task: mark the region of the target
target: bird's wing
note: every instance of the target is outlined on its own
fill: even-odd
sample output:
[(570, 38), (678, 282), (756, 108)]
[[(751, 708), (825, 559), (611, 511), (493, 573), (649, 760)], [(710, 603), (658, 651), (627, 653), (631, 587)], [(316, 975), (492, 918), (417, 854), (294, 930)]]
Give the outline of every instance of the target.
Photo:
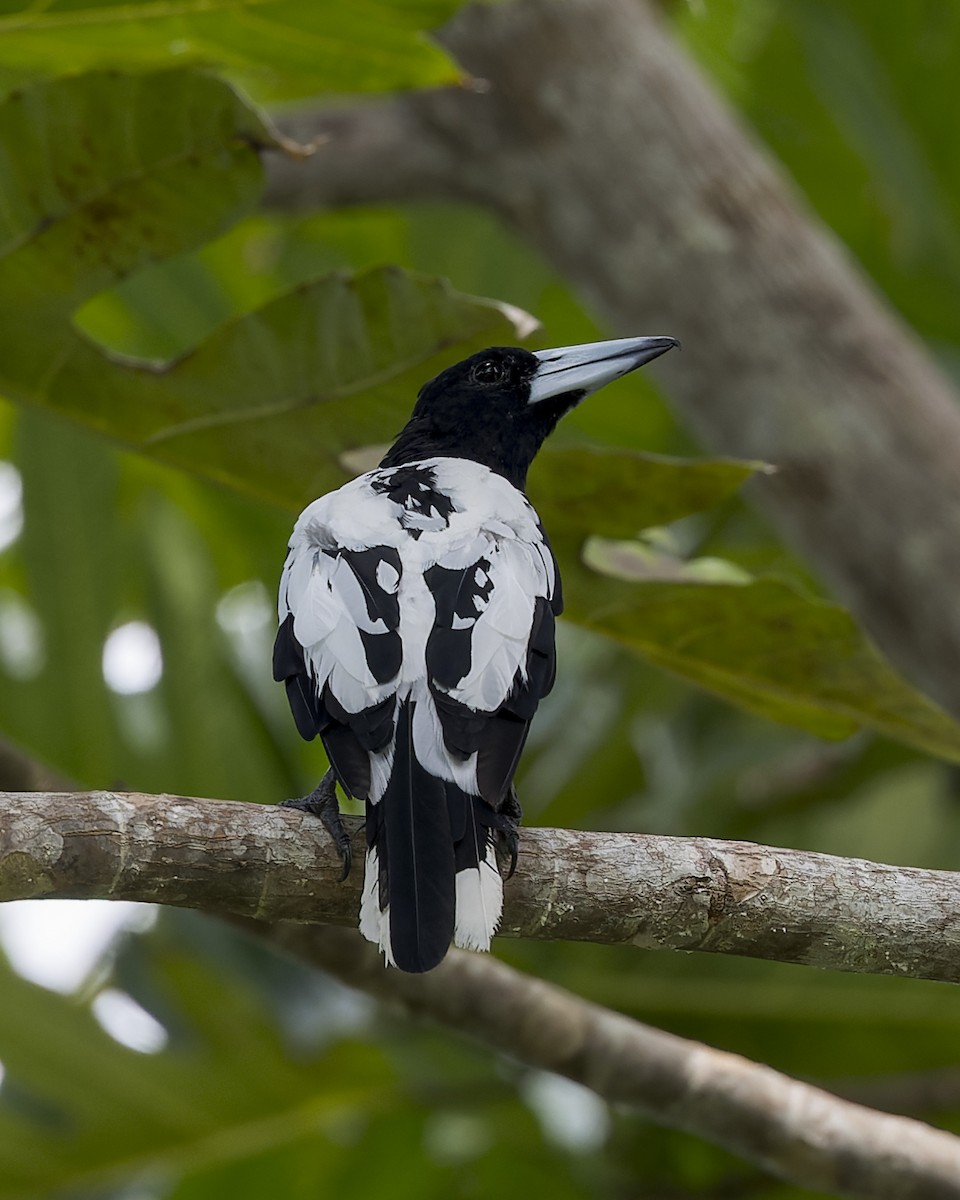
[(535, 710), (553, 684), (555, 672), (554, 618), (561, 608), (553, 555), (532, 509), (523, 497), (515, 493), (526, 509), (522, 521), (487, 520), (473, 541), (439, 560), (423, 574), (436, 606), (435, 622), (426, 645), (426, 667), (431, 694), (441, 724), (445, 748), (454, 759), (465, 760), (476, 752), (476, 776), (479, 793), (495, 809), (502, 807)]
[[(402, 662), (398, 589), (403, 566), (397, 548), (388, 544), (362, 544), (373, 532), (365, 529), (363, 505), (370, 497), (352, 484), (309, 505), (296, 525), (281, 579), (279, 602), (280, 627), (274, 649), (274, 677), (285, 682), (291, 708), (301, 735), (308, 739), (321, 734), (340, 781), (349, 793), (363, 798), (370, 789), (370, 752), (381, 750), (392, 736), (396, 681)], [(356, 517), (352, 546), (335, 532), (344, 525), (344, 514), (352, 511)]]

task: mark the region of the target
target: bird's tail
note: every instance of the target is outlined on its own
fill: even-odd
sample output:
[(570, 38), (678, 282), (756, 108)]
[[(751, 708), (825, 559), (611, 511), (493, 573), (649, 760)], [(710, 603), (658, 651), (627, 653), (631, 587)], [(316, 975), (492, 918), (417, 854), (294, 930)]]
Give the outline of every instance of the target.
[(413, 748), (413, 701), (399, 707), (391, 770), (380, 798), (366, 801), (367, 854), (360, 917), (360, 933), (380, 946), (388, 961), (406, 972), (424, 973), (440, 963), (452, 942), (467, 948), (488, 950), (502, 911), (502, 884), (494, 852), (496, 815), (480, 797), (472, 796), (453, 783), (435, 777), (422, 766)]

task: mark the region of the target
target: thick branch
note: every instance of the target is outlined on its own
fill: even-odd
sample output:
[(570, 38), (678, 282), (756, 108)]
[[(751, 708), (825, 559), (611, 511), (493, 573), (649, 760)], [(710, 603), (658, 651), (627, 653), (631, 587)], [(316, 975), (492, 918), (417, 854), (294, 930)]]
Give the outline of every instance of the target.
[[(960, 982), (960, 875), (712, 839), (524, 829), (518, 871), (505, 887), (504, 935), (737, 954), (849, 971), (891, 974)], [(175, 797), (97, 792), (89, 793), (0, 793), (0, 900), (45, 897), (107, 898), (156, 902), (275, 920), (354, 924), (358, 913), (361, 870), (339, 885), (339, 863), (318, 821), (289, 810), (266, 806)], [(356, 861), (363, 855), (358, 821), (352, 821)]]
[(960, 1139), (910, 1119), (873, 1112), (740, 1057), (665, 1033), (581, 1000), (559, 988), (524, 975), (491, 958), (453, 951), (440, 967), (425, 976), (409, 976), (381, 967), (376, 951), (351, 931), (285, 924), (267, 933), (274, 941), (357, 988), (420, 1013), (530, 1065), (556, 1072), (587, 1086), (611, 1102), (632, 1106), (657, 1123), (685, 1130), (726, 1147), (785, 1180), (834, 1195), (891, 1200), (958, 1200), (960, 1196)]
[[(443, 33), (443, 39), (468, 70), (490, 82), (487, 92), (453, 89), (339, 116), (339, 136), (300, 169), (299, 195), (316, 204), (439, 195), (465, 197), (490, 208), (544, 253), (616, 331), (674, 333), (686, 348), (661, 366), (672, 399), (711, 449), (777, 462), (782, 469), (755, 487), (792, 541), (817, 565), (906, 675), (960, 715), (960, 442), (960, 413), (942, 376), (671, 39), (649, 5), (637, 0), (521, 0), (511, 5), (471, 5)], [(272, 198), (289, 197), (291, 167), (278, 167)]]

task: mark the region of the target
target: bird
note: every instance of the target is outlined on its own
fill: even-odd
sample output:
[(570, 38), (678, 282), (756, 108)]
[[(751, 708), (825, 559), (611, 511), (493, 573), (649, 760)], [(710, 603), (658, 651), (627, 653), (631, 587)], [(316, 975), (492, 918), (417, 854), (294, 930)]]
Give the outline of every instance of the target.
[(496, 345), (447, 368), (421, 388), (410, 418), (378, 466), (307, 505), (294, 526), (280, 580), (273, 675), (284, 684), (296, 727), (304, 739), (321, 738), (330, 767), (312, 793), (283, 803), (319, 817), (335, 842), (346, 878), (351, 866), (351, 844), (340, 817), (335, 787), (365, 804), (366, 857), (359, 917), (360, 932), (381, 949), (387, 963), (411, 974), (429, 971), (442, 961), (451, 945), (487, 951), (501, 918), (503, 887), (496, 847), (509, 851), (509, 877), (517, 865), (520, 806), (513, 780), (532, 719), (556, 679), (555, 621), (563, 607), (559, 571), (545, 531), (525, 491), (527, 471), (542, 444), (561, 418), (597, 389), (680, 345), (672, 336), (626, 338), (541, 350)]

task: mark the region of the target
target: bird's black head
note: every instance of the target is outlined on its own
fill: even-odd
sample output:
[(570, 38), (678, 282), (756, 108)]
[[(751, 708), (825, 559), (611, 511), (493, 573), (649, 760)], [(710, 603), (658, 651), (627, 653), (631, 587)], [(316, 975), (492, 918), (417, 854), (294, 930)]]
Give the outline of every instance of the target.
[(527, 470), (541, 445), (563, 415), (577, 405), (585, 396), (679, 344), (671, 337), (629, 338), (534, 352), (515, 347), (491, 347), (447, 369), (422, 387), (412, 416), (381, 465), (393, 466), (432, 456), (462, 457), (485, 464), (522, 489)]

